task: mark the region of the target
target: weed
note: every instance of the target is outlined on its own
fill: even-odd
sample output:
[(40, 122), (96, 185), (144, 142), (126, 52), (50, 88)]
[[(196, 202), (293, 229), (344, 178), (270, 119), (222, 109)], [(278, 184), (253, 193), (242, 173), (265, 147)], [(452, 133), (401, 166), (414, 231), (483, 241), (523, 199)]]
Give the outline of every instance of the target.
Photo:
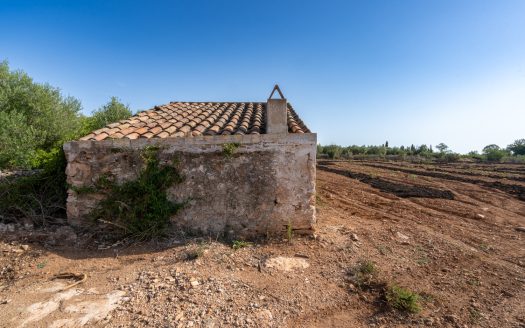
[(223, 145), (223, 155), (228, 158), (232, 157), (233, 155), (240, 146), (240, 144), (238, 143), (226, 143), (224, 144)]
[(140, 239), (149, 239), (165, 235), (170, 222), (170, 217), (186, 204), (175, 204), (168, 200), (166, 192), (169, 187), (175, 183), (180, 183), (182, 178), (174, 166), (161, 166), (157, 157), (158, 147), (148, 147), (142, 150), (141, 156), (145, 164), (137, 179), (133, 181), (128, 181), (121, 185), (116, 184), (110, 176), (103, 176), (97, 182), (96, 186), (107, 195), (90, 214), (95, 221), (111, 225), (121, 234)]
[(185, 260), (188, 261), (192, 261), (202, 257), (205, 253), (208, 247), (204, 243), (200, 243), (196, 248), (191, 249), (185, 253)]
[(236, 240), (234, 240), (232, 246), (233, 249), (235, 250), (246, 247), (253, 246), (253, 243), (244, 241)]
[(493, 250), (493, 247), (485, 243), (480, 243), (478, 246), (479, 249), (486, 253), (487, 253), (492, 250)]
[(289, 221), (286, 227), (286, 230), (288, 243), (292, 243), (293, 235), (293, 230), (292, 226), (291, 221)]
[(47, 265), (47, 261), (43, 261), (45, 262), (41, 262), (36, 265), (36, 266), (38, 269), (42, 269)]
[(372, 261), (368, 260), (360, 260), (352, 269), (350, 273), (353, 277), (353, 281), (358, 288), (362, 289), (366, 289), (371, 287), (371, 285), (375, 283), (377, 276), (377, 269), (375, 265)]
[(418, 265), (425, 265), (429, 263), (430, 261), (430, 260), (427, 253), (422, 247), (418, 246), (416, 248), (416, 253), (417, 257), (416, 262)]
[(482, 314), (477, 309), (473, 308), (469, 308), (469, 312), (470, 322), (473, 324), (477, 324), (482, 318)]
[(389, 287), (386, 293), (386, 300), (389, 306), (395, 309), (406, 312), (413, 313), (417, 313), (422, 310), (419, 303), (420, 295), (409, 290), (395, 285), (394, 286)]
[(43, 169), (33, 175), (0, 181), (0, 216), (11, 217), (15, 218), (20, 217), (30, 218), (35, 225), (44, 225), (51, 222), (61, 222), (65, 217), (65, 207), (67, 195), (66, 187), (67, 187), (65, 174), (66, 162), (64, 152), (60, 149), (54, 153), (44, 164)]
[(316, 206), (320, 207), (324, 206), (324, 202), (322, 198), (321, 198), (319, 194), (316, 194)]
[(98, 192), (97, 191), (97, 188), (92, 186), (72, 186), (72, 185), (68, 187), (79, 195), (94, 193)]
[(380, 254), (383, 255), (392, 254), (393, 252), (391, 248), (389, 246), (379, 245), (377, 248)]
[(475, 278), (472, 279), (468, 280), (467, 279), (467, 284), (471, 285), (472, 286), (480, 286), (481, 284), (479, 280)]

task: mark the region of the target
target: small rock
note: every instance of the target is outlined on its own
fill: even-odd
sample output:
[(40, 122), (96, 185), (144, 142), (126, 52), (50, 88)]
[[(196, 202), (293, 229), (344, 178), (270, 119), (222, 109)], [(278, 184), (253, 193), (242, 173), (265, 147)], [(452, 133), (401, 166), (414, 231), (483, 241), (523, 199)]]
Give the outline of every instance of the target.
[(401, 240), (409, 240), (409, 237), (399, 232), (396, 233), (397, 238), (399, 238)]
[(24, 244), (25, 245), (21, 245), (22, 250), (27, 251), (29, 248), (29, 246)]
[(525, 232), (525, 227), (516, 227), (515, 230), (521, 232)]
[(477, 217), (481, 219), (484, 219), (485, 217), (485, 215), (481, 214), (477, 214)]
[(359, 240), (358, 236), (354, 233), (353, 232), (350, 236), (350, 237), (352, 240), (358, 242), (356, 241), (360, 241)]
[(200, 285), (199, 281), (195, 279), (196, 280), (190, 280), (190, 283), (192, 287), (195, 287)]

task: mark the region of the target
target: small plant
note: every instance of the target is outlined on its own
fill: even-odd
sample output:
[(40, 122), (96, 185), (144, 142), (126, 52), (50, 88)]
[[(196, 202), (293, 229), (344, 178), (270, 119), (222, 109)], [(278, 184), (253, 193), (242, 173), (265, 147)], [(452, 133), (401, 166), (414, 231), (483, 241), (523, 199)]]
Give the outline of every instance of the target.
[(470, 308), (469, 310), (469, 314), (470, 320), (472, 324), (477, 324), (483, 318), (482, 314), (478, 310), (474, 308)]
[(389, 287), (386, 293), (386, 300), (389, 306), (400, 311), (412, 313), (418, 313), (421, 309), (419, 302), (421, 297), (416, 293), (404, 288), (395, 285), (390, 287)]
[(368, 260), (360, 260), (356, 265), (351, 271), (350, 274), (352, 275), (353, 279), (352, 279), (356, 286), (361, 289), (366, 289), (370, 287), (376, 281), (377, 275), (377, 269), (372, 261)]
[(142, 170), (136, 180), (126, 182), (120, 185), (116, 184), (111, 176), (104, 175), (96, 183), (97, 189), (107, 195), (106, 199), (102, 200), (91, 214), (95, 221), (110, 225), (117, 229), (121, 234), (139, 239), (149, 239), (165, 235), (170, 222), (170, 217), (186, 204), (171, 203), (167, 197), (167, 190), (172, 184), (182, 182), (182, 178), (174, 166), (161, 165), (157, 155), (158, 147), (146, 147), (141, 153), (144, 165)]
[(36, 265), (36, 266), (38, 269), (42, 269), (47, 265), (47, 261), (43, 261), (45, 262), (41, 262)]
[(72, 185), (68, 187), (77, 194), (79, 195), (95, 193), (97, 192), (97, 188), (96, 188), (92, 186), (72, 186)]
[(233, 249), (235, 250), (251, 246), (253, 246), (253, 243), (239, 240), (234, 240), (232, 246)]
[(384, 245), (380, 245), (376, 247), (381, 255), (385, 255), (393, 253), (392, 249), (389, 247)]
[(293, 230), (292, 226), (291, 221), (289, 221), (286, 227), (286, 230), (288, 243), (292, 243), (293, 235)]
[(472, 286), (480, 286), (481, 284), (481, 282), (476, 278), (472, 278), (474, 279), (467, 280), (467, 284), (468, 284)]
[(208, 247), (204, 244), (200, 244), (196, 247), (187, 251), (185, 254), (185, 260), (188, 261), (192, 261), (202, 257), (205, 253)]
[(240, 146), (240, 144), (238, 143), (226, 143), (224, 144), (223, 145), (223, 155), (228, 158), (232, 157), (233, 155)]

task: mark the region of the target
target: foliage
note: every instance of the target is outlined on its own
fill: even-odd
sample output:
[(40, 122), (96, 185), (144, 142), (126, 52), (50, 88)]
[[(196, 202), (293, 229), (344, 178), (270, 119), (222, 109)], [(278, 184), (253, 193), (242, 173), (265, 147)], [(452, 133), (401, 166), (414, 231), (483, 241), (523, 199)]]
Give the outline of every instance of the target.
[(410, 290), (394, 285), (389, 288), (386, 293), (386, 299), (389, 305), (393, 308), (402, 311), (413, 313), (418, 313), (421, 309), (419, 304), (420, 296), (416, 293), (410, 291)]
[(109, 224), (116, 228), (119, 233), (139, 239), (149, 239), (165, 235), (170, 222), (170, 217), (178, 211), (185, 204), (177, 204), (168, 200), (166, 190), (175, 183), (180, 183), (182, 178), (175, 167), (166, 165), (161, 165), (157, 156), (158, 149), (153, 147), (144, 148), (142, 155), (144, 163), (144, 167), (136, 180), (126, 182), (120, 185), (116, 184), (108, 177), (97, 186), (107, 197), (99, 203), (97, 207), (91, 214), (92, 218), (100, 222)]
[(125, 119), (129, 118), (132, 114), (132, 113), (128, 106), (121, 103), (117, 97), (111, 97), (110, 101), (98, 109), (93, 111), (91, 117), (85, 117), (82, 123), (82, 128), (83, 134), (87, 134), (94, 130), (100, 129), (109, 124), (115, 122)]
[(472, 151), (465, 155), (461, 155), (450, 150), (448, 146), (443, 143), (439, 143), (436, 147), (440, 152), (434, 152), (432, 145), (418, 145), (386, 147), (385, 145), (376, 146), (372, 145), (368, 146), (365, 145), (361, 146), (353, 145), (345, 147), (333, 144), (325, 146), (317, 144), (317, 153), (319, 158), (339, 159), (343, 159), (375, 157), (384, 157), (388, 159), (401, 160), (405, 160), (409, 156), (408, 160), (423, 161), (456, 162), (462, 159), (473, 159), (479, 161), (503, 161), (507, 163), (523, 163), (523, 155), (518, 154), (523, 151), (521, 147), (525, 145), (525, 139), (519, 139), (505, 149), (503, 149), (494, 144), (485, 147), (482, 155), (476, 151)]
[(248, 247), (253, 245), (253, 243), (245, 241), (238, 240), (234, 240), (232, 246), (233, 249), (236, 250), (242, 248)]
[(66, 189), (66, 179), (65, 172), (66, 162), (63, 150), (59, 149), (53, 152), (50, 157), (43, 162), (43, 169), (34, 175), (12, 179), (6, 179), (0, 183), (0, 215), (7, 217), (23, 217), (31, 219), (35, 225), (44, 225), (50, 222), (57, 222), (65, 218), (65, 206), (67, 194)]
[(520, 139), (516, 140), (511, 144), (507, 146), (507, 150), (511, 152), (512, 152), (513, 155), (525, 155), (525, 139)]
[(287, 239), (289, 243), (292, 243), (293, 235), (293, 229), (291, 221), (290, 220), (286, 226), (286, 233)]
[(369, 288), (377, 279), (377, 270), (374, 263), (369, 260), (360, 260), (352, 269), (350, 273), (352, 275), (352, 279), (358, 288), (363, 289)]
[(448, 151), (449, 147), (445, 144), (444, 143), (440, 143), (435, 147), (441, 152), (439, 153), (444, 153)]
[(240, 144), (238, 143), (227, 143), (223, 144), (223, 155), (228, 158), (233, 156), (233, 155), (235, 152), (240, 146)]
[(8, 63), (4, 61), (0, 65), (0, 167), (21, 168), (30, 168), (37, 152), (48, 152), (60, 147), (64, 141), (76, 137), (80, 127), (80, 117), (81, 103), (73, 97), (63, 97), (59, 89), (46, 84), (35, 83), (26, 73), (19, 71), (10, 71)]
[(453, 162), (455, 162), (459, 160), (460, 156), (459, 154), (451, 152), (450, 152), (443, 154), (442, 159), (442, 160), (448, 163)]
[(11, 113), (0, 111), (0, 167), (30, 167), (32, 159), (36, 155), (36, 151), (38, 142), (38, 138), (36, 133), (32, 127), (27, 125), (25, 116), (23, 114), (15, 112)]
[(494, 162), (498, 162), (502, 160), (508, 153), (495, 144), (491, 144), (483, 148), (483, 153), (487, 161)]

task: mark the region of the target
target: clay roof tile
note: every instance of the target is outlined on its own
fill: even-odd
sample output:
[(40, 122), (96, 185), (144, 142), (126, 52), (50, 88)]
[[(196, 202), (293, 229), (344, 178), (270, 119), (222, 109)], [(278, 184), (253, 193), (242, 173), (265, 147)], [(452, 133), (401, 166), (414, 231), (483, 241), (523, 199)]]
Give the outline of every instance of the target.
[[(181, 102), (171, 102), (171, 103), (153, 108), (139, 113), (128, 119), (112, 123), (85, 136), (79, 140), (103, 140), (107, 138), (122, 138), (126, 137), (130, 139), (143, 138), (149, 138), (186, 137), (202, 135), (233, 134), (260, 134), (265, 133), (265, 111), (266, 103), (243, 102), (239, 103), (225, 102), (201, 102), (197, 103)], [(289, 133), (309, 133), (310, 131), (296, 113), (292, 106), (288, 104), (287, 116)]]

